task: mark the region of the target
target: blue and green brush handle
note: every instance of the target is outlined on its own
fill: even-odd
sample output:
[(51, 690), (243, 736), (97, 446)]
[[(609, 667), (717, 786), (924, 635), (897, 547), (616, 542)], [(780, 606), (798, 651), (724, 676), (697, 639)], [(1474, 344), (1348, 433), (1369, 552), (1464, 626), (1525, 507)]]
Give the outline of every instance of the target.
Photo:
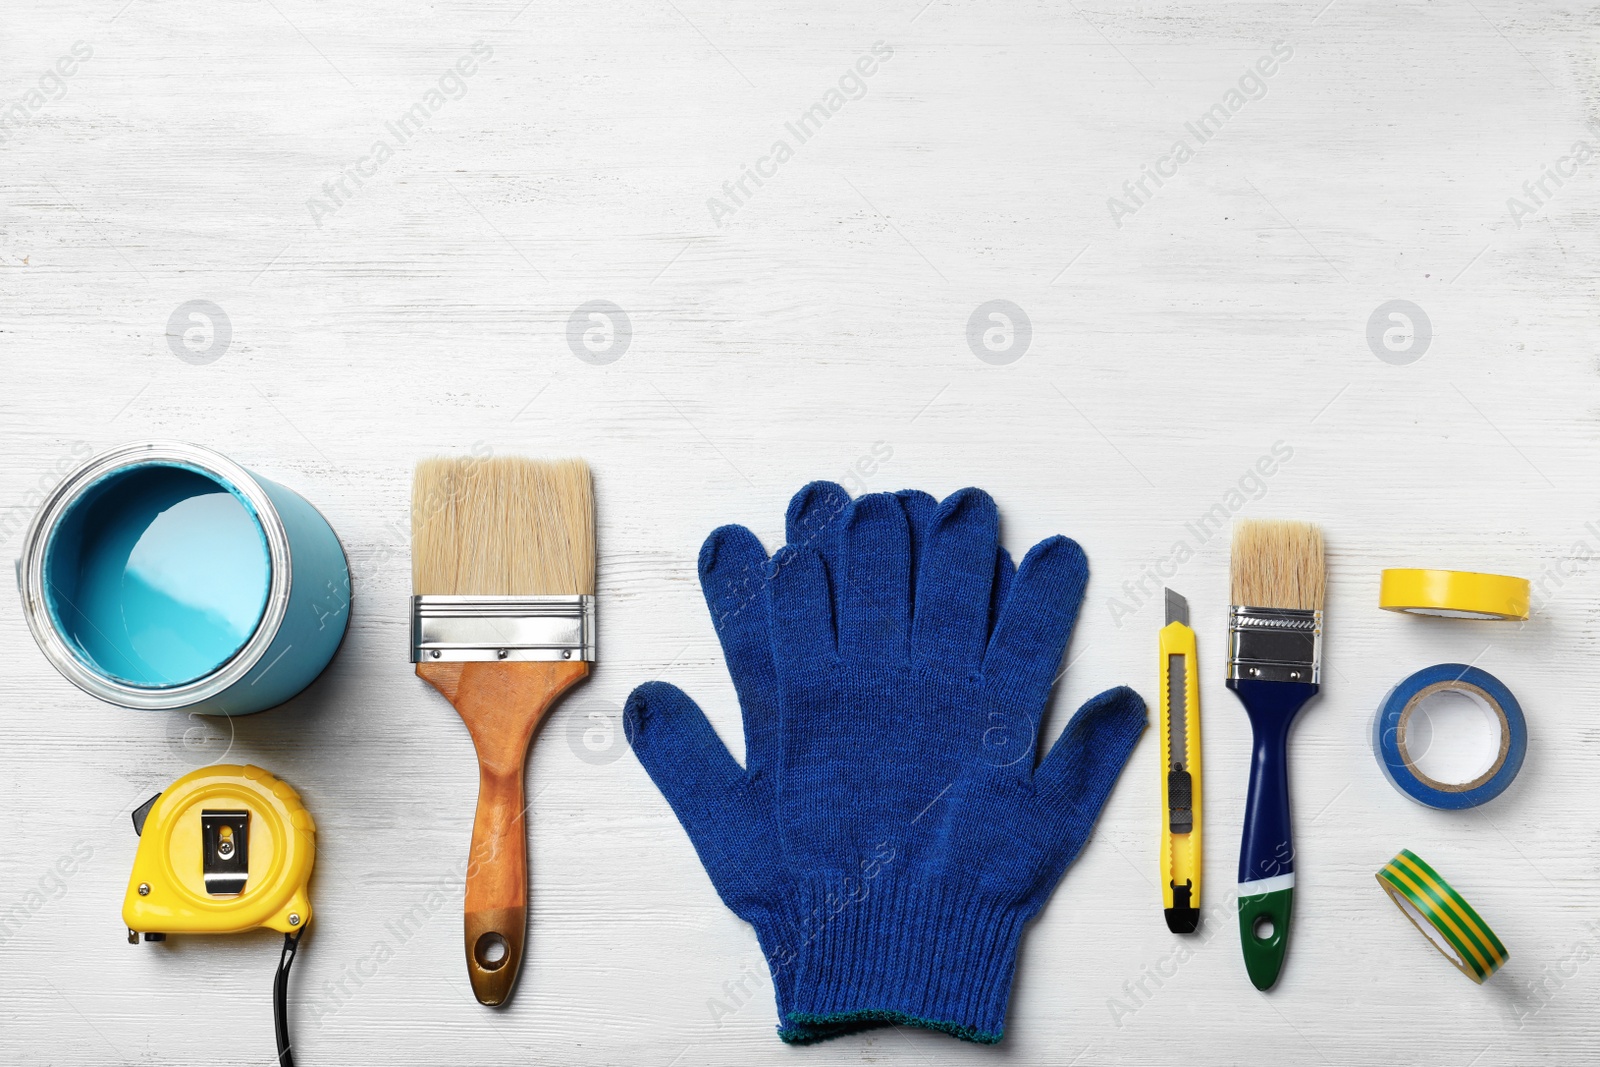
[(1239, 864), (1239, 920), (1243, 953), (1250, 980), (1260, 991), (1271, 988), (1280, 973), (1287, 947), (1294, 885), (1294, 860), (1288, 780), (1287, 741), (1296, 714), (1320, 688), (1315, 683), (1242, 678), (1228, 680), (1250, 718), (1255, 739)]

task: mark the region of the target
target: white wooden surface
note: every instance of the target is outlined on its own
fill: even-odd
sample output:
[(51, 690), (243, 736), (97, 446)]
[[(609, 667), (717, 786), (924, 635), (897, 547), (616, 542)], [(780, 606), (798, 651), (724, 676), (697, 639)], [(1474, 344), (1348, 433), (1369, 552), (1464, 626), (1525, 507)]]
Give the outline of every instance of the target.
[[(357, 574), (352, 632), (330, 670), (290, 706), (221, 726), (98, 705), (57, 677), (32, 645), (14, 597), (0, 597), (0, 910), (26, 914), (0, 947), (0, 1059), (19, 1064), (270, 1063), (273, 935), (127, 946), (117, 912), (135, 847), (127, 811), (185, 771), (224, 756), (268, 766), (297, 785), (320, 824), (315, 925), (293, 979), (301, 1064), (1198, 1063), (1528, 1064), (1593, 1058), (1600, 950), (1594, 797), (1598, 553), (1595, 159), (1516, 218), (1506, 202), (1596, 131), (1596, 8), (1510, 0), (1084, 3), (463, 2), (16, 0), (3, 15), (1, 103), (25, 102), (1, 130), (4, 387), (0, 387), (0, 494), (7, 554), (36, 488), (80, 450), (157, 437), (202, 441), (310, 497), (340, 532)], [(1187, 539), (1193, 555), (1168, 582), (1190, 597), (1204, 657), (1209, 902), (1232, 883), (1248, 756), (1246, 720), (1222, 685), (1226, 539), (1197, 544), (1186, 530), (1279, 442), (1293, 453), (1238, 511), (1320, 521), (1331, 545), (1326, 687), (1293, 738), (1300, 881), (1292, 952), (1281, 984), (1265, 997), (1247, 984), (1230, 915), (1214, 914), (1198, 942), (1170, 936), (1157, 913), (1156, 741), (1146, 736), (1086, 850), (1026, 939), (1004, 1045), (987, 1051), (930, 1033), (886, 1030), (800, 1051), (781, 1046), (756, 940), (717, 900), (682, 831), (622, 740), (615, 715), (632, 685), (663, 676), (697, 695), (737, 753), (738, 711), (694, 578), (698, 543), (718, 523), (746, 521), (776, 545), (787, 495), (809, 478), (854, 476), (859, 489), (987, 487), (1015, 552), (1058, 530), (1086, 545), (1095, 575), (1046, 736), (1088, 695), (1125, 680), (1153, 696), (1158, 606), (1113, 611), (1120, 589)], [(408, 472), (417, 456), (481, 443), (503, 452), (585, 454), (599, 477), (603, 664), (541, 734), (533, 761), (531, 957), (509, 1010), (473, 1003), (461, 962), (458, 883), (474, 802), (474, 761), (464, 728), (406, 664)], [(1439, 660), (1476, 661), (1521, 695), (1534, 738), (1521, 779), (1493, 805), (1462, 815), (1421, 809), (1384, 782), (1365, 740), (1376, 702), (1405, 673)], [(1514, 953), (1504, 972), (1479, 989), (1426, 947), (1372, 880), (1400, 847), (1420, 851), (1476, 903)], [(1413, 620), (1376, 609), (1378, 569), (1407, 563), (1545, 575), (1541, 609), (1525, 627)], [(1141, 207), (1114, 224), (1108, 204), (1280, 40), (1294, 53)], [(1421, 361), (1391, 366), (1368, 349), (1367, 317), (1392, 298), (1425, 308), (1434, 336)], [(968, 349), (967, 317), (994, 298), (1023, 307), (1033, 334), (1022, 359), (991, 366)], [(622, 359), (595, 366), (569, 349), (567, 318), (592, 299), (620, 305), (633, 331)], [(227, 351), (203, 366), (176, 357), (168, 317), (189, 300), (214, 301), (232, 326)], [(389, 159), (363, 159), (478, 41), (493, 52)], [(805, 144), (785, 130), (881, 40), (893, 53)], [(782, 137), (794, 152), (726, 218), (706, 206)], [(373, 171), (332, 209), (323, 187), (358, 162)], [(79, 41), (92, 52), (58, 88), (47, 74)], [(388, 925), (418, 906), (431, 917), (402, 942)], [(93, 854), (64, 879), (49, 872), (77, 847)]]

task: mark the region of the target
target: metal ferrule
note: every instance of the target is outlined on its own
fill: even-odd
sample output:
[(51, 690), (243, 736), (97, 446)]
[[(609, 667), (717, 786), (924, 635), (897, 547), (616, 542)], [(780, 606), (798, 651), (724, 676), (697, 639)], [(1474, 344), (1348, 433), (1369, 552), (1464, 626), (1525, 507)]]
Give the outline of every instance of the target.
[(1319, 611), (1230, 606), (1228, 679), (1305, 682), (1320, 684), (1320, 668), (1323, 613)]
[(527, 596), (482, 596), (428, 595), (412, 597), (412, 662), (545, 661), (594, 661), (596, 648), (595, 597), (591, 595)]

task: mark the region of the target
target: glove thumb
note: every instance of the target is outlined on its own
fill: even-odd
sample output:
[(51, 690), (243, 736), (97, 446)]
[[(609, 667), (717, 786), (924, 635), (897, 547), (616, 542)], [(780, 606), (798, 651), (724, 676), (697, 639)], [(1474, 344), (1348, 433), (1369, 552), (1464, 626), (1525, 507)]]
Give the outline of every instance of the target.
[(1034, 773), (1035, 795), (1049, 818), (1062, 829), (1070, 850), (1066, 858), (1069, 864), (1088, 836), (1117, 779), (1147, 724), (1146, 704), (1133, 689), (1123, 686), (1108, 690), (1089, 700), (1075, 715)]
[(687, 832), (718, 893), (734, 912), (748, 919), (749, 906), (771, 893), (755, 883), (757, 874), (770, 868), (776, 817), (775, 803), (762, 778), (752, 777), (735, 761), (696, 703), (674, 685), (654, 681), (640, 685), (628, 696), (622, 720), (629, 744)]

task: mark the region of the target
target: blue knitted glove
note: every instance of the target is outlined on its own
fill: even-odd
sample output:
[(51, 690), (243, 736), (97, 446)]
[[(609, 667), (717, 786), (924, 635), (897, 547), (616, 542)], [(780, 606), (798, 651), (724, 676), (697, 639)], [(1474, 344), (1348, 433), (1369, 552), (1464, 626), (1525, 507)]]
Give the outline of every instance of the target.
[[(712, 532), (698, 557), (702, 588), (741, 704), (746, 744), (746, 768), (738, 766), (693, 700), (672, 685), (654, 681), (637, 687), (627, 701), (623, 723), (630, 745), (684, 826), (719, 896), (735, 914), (752, 925), (771, 969), (783, 1040), (805, 1043), (881, 1024), (873, 1020), (849, 1020), (839, 1024), (798, 1025), (788, 1018), (795, 967), (779, 960), (781, 946), (793, 943), (795, 877), (784, 859), (778, 835), (775, 767), (780, 750), (778, 692), (767, 605), (767, 554), (754, 534), (742, 526), (724, 526)], [(850, 505), (849, 493), (835, 483), (817, 482), (804, 487), (791, 501), (786, 520), (788, 543), (813, 547), (822, 559), (832, 558), (840, 522)], [(931, 515), (933, 500), (924, 494), (918, 508)]]
[[(671, 686), (651, 682), (631, 694), (624, 722), (631, 744), (685, 826), (720, 895), (733, 910), (752, 923), (772, 966), (784, 1040), (808, 1042), (882, 1021), (918, 1022), (983, 1040), (998, 1040), (999, 1030), (968, 1029), (935, 1013), (919, 1015), (907, 1010), (902, 988), (878, 1003), (862, 988), (843, 1011), (826, 999), (839, 993), (841, 963), (858, 971), (857, 962), (838, 951), (842, 915), (888, 884), (877, 880), (885, 873), (905, 874), (889, 837), (858, 861), (804, 873), (780, 841), (775, 779), (791, 777), (783, 767), (793, 748), (779, 733), (777, 689), (782, 685), (764, 612), (749, 610), (766, 599), (759, 574), (766, 556), (750, 531), (727, 526), (709, 537), (701, 557), (701, 578), (745, 713), (748, 771), (739, 768), (691, 700)], [(831, 601), (827, 571), (840, 572), (834, 520), (848, 507), (848, 496), (838, 487), (818, 482), (799, 493), (790, 508), (785, 559), (802, 556), (821, 580), (821, 600)], [(981, 729), (982, 761), (998, 768), (1031, 764), (1037, 709), (1028, 721), (1017, 721), (1002, 708), (989, 714)], [(927, 494), (903, 493), (896, 499), (905, 516), (905, 539), (894, 546), (909, 576), (936, 507)], [(979, 613), (985, 633), (997, 626), (999, 609), (1008, 604), (1014, 569), (1004, 551), (991, 543), (986, 557), (990, 594)], [(860, 583), (839, 589), (839, 618), (872, 613), (876, 598)], [(1081, 595), (1082, 578), (1061, 614), (1060, 640), (1049, 669), (1053, 672)], [(1112, 756), (1109, 774), (1082, 822), (1085, 833), (1126, 753)], [(1002, 1020), (1016, 948), (1011, 938), (999, 1011)], [(813, 621), (833, 634), (834, 605), (826, 602)], [(1040, 902), (1079, 845), (1075, 842), (1039, 895)], [(870, 553), (857, 552), (852, 576), (861, 577)], [(1082, 735), (1082, 713), (1067, 733)], [(1133, 696), (1139, 719), (1128, 746), (1142, 724), (1142, 707)], [(1038, 703), (1041, 708), (1051, 681), (1046, 676)], [(1065, 735), (1050, 760), (1064, 752)], [(992, 501), (976, 493), (992, 514)], [(870, 972), (882, 969), (865, 957)], [(901, 595), (909, 602), (909, 580)], [(967, 563), (980, 568), (976, 553)]]
[(780, 749), (764, 757), (778, 771), (778, 823), (787, 866), (799, 883), (786, 902), (796, 908), (797, 937), (790, 954), (798, 970), (789, 994), (791, 1022), (817, 1028), (876, 1019), (926, 1027), (987, 1044), (1001, 1040), (1021, 934), (1079, 851), (1146, 722), (1143, 700), (1125, 686), (1097, 695), (1076, 714), (1043, 761), (1034, 767), (1038, 726), (1083, 597), (1089, 569), (1079, 545), (1059, 536), (1033, 547), (1010, 582), (997, 581), (998, 517), (991, 497), (969, 488), (943, 501), (922, 537), (907, 516), (917, 509), (887, 493), (861, 497), (847, 511), (834, 558), (812, 546), (790, 545), (773, 557), (770, 582), (771, 634), (781, 710)]

